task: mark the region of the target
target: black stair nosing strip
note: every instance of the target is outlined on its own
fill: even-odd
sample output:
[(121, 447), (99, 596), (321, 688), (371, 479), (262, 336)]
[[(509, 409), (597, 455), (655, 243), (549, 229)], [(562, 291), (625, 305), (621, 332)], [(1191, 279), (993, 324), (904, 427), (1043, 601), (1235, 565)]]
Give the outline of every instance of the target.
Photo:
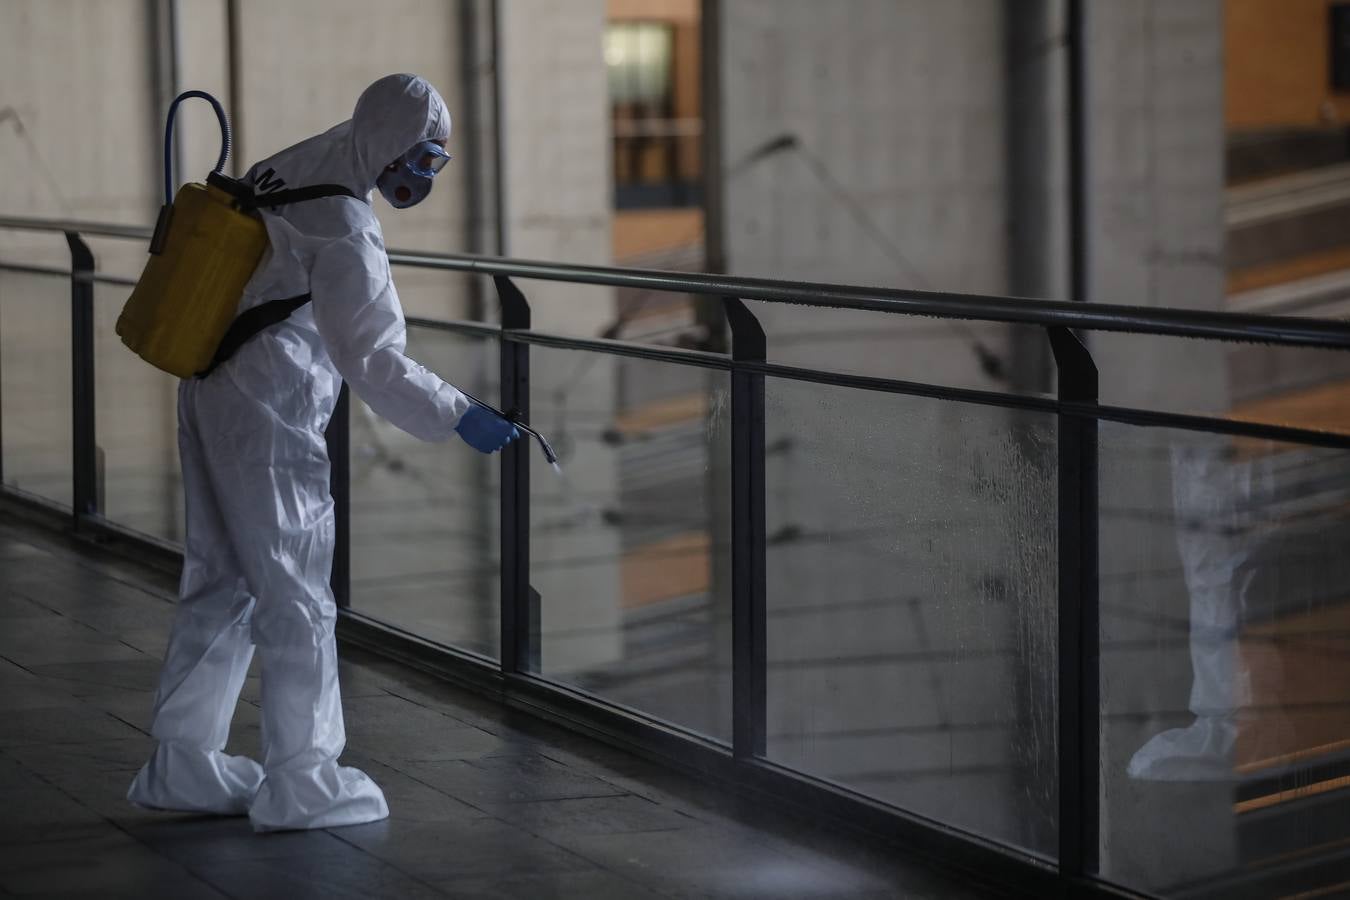
[(1242, 821), (1237, 825), (1236, 842), (1238, 857), (1251, 866), (1273, 865), (1285, 860), (1309, 860), (1315, 858), (1314, 848), (1344, 848), (1350, 836), (1350, 812), (1342, 797), (1333, 802), (1323, 798), (1322, 802), (1285, 810), (1280, 814)]
[(1350, 879), (1350, 848), (1344, 848), (1339, 852), (1322, 857), (1312, 857), (1266, 865), (1259, 862), (1245, 864), (1238, 870), (1223, 876), (1193, 881), (1163, 889), (1160, 894), (1177, 900), (1219, 900), (1268, 900), (1273, 897), (1283, 897), (1335, 885)]
[(1262, 770), (1243, 778), (1237, 785), (1235, 800), (1240, 803), (1258, 799), (1291, 790), (1308, 787), (1319, 783), (1350, 776), (1350, 750), (1324, 756), (1303, 764), (1297, 764)]

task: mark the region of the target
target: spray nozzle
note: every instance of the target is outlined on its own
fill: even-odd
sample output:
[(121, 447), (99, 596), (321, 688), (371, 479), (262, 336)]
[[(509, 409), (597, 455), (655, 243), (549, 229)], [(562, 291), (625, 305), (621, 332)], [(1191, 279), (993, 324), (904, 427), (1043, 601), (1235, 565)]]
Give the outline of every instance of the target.
[(561, 474), (558, 455), (546, 438), (537, 431), (519, 420), (519, 411), (515, 410), (505, 413), (467, 393), (461, 390), (461, 394), (475, 404), (505, 420), (510, 422), (519, 430), (533, 437), (538, 444), (546, 460), (555, 471)]

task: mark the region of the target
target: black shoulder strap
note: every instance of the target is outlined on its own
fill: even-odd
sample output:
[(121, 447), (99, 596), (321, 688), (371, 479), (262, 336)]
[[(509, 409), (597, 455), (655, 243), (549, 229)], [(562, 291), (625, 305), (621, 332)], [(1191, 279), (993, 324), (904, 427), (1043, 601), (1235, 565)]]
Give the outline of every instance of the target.
[(307, 293), (293, 297), (268, 301), (247, 310), (235, 319), (222, 339), (209, 367), (197, 375), (199, 379), (208, 376), (220, 365), (227, 361), (250, 339), (265, 329), (286, 320), (292, 313), (310, 301), (311, 295)]
[(341, 185), (333, 184), (322, 184), (298, 188), (281, 190), (262, 195), (254, 195), (250, 198), (241, 200), (241, 205), (251, 208), (268, 208), (293, 203), (303, 202), (333, 196), (345, 196), (354, 199), (360, 199), (353, 191)]
[(255, 194), (251, 186), (242, 181), (234, 179), (217, 172), (212, 172), (207, 175), (207, 183), (217, 187), (229, 194), (234, 198), (239, 208), (250, 211), (261, 208), (267, 208), (335, 196), (345, 196), (355, 199), (361, 199), (357, 194), (342, 185), (334, 184), (324, 184), (274, 191), (261, 195)]

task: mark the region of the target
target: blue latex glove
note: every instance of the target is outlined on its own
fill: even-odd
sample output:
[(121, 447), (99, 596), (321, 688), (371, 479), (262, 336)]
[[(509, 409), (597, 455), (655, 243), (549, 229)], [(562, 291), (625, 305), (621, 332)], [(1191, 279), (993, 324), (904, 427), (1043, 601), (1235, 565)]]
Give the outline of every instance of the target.
[(509, 442), (519, 437), (519, 432), (512, 423), (475, 404), (465, 412), (455, 430), (468, 445), (481, 452), (489, 454), (501, 449)]

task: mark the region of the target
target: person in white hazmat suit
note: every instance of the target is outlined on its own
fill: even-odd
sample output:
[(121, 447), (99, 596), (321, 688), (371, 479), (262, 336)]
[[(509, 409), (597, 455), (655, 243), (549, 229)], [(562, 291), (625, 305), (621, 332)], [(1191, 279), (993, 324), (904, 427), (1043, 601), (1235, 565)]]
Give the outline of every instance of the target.
[(1173, 488), (1177, 519), (1177, 540), (1190, 602), (1190, 653), (1193, 675), (1189, 707), (1196, 720), (1190, 725), (1160, 732), (1133, 754), (1127, 770), (1130, 777), (1143, 780), (1174, 781), (1227, 781), (1235, 778), (1234, 761), (1239, 713), (1250, 700), (1249, 678), (1240, 656), (1239, 639), (1257, 566), (1253, 557), (1265, 532), (1272, 528), (1272, 505), (1276, 498), (1271, 458), (1238, 459), (1228, 447), (1176, 447), (1172, 454)]
[[(346, 743), (334, 641), (335, 603), (329, 587), (335, 530), (324, 432), (344, 380), (374, 411), (421, 440), (440, 441), (457, 434), (481, 452), (493, 452), (518, 435), (514, 426), (481, 407), (405, 355), (405, 324), (370, 195), (376, 186), (396, 208), (413, 205), (425, 196), (451, 130), (450, 116), (439, 94), (420, 77), (396, 74), (376, 81), (361, 95), (351, 119), (260, 162), (245, 177), (256, 191), (338, 184), (354, 194), (290, 204), (263, 213), (271, 245), (241, 298), (241, 312), (270, 299), (310, 294), (310, 303), (255, 336), (208, 376), (180, 383), (179, 438), (187, 511), (185, 557), (179, 604), (154, 703), (152, 734), (159, 744), (128, 790), (132, 803), (156, 809), (248, 816), (257, 831), (329, 827), (371, 822), (389, 815), (384, 795), (367, 774), (336, 762)], [(231, 718), (255, 648), (261, 661), (263, 760), (223, 754)], [(413, 149), (430, 153), (431, 168), (418, 165)]]

